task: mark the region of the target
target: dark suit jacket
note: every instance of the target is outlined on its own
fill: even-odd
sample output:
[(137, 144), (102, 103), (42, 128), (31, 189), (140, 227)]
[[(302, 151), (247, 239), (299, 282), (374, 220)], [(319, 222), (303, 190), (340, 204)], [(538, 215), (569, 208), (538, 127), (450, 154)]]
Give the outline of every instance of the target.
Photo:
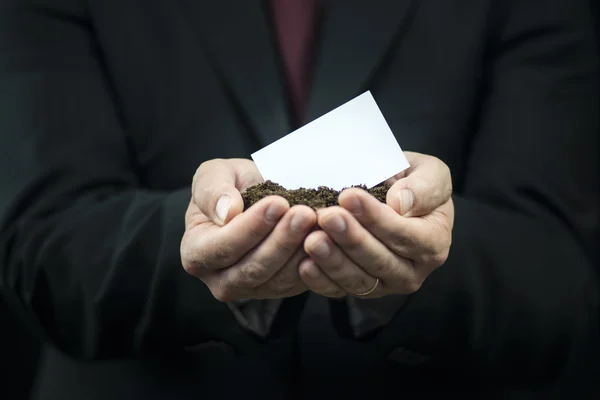
[(243, 157), (291, 131), (290, 115), (270, 23), (261, 1), (129, 0), (3, 0), (0, 7), (0, 196), (0, 284), (63, 354), (50, 350), (38, 386), (39, 398), (186, 398), (243, 396), (282, 399), (299, 393), (314, 398), (365, 398), (388, 392), (487, 388), (552, 389), (554, 384), (590, 389), (598, 354), (598, 282), (590, 256), (592, 232), (598, 211), (597, 66), (588, 1), (579, 0), (351, 0), (327, 2), (319, 41), (316, 75), (309, 103), (309, 121), (368, 89), (372, 92), (403, 149), (435, 155), (451, 166), (455, 190), (456, 221), (451, 253), (445, 266), (436, 271), (384, 329), (360, 341), (349, 335), (346, 304), (306, 295), (285, 301), (272, 336), (262, 341), (238, 325), (229, 308), (215, 300), (203, 284), (182, 271), (179, 250), (192, 176), (200, 163), (211, 158)]

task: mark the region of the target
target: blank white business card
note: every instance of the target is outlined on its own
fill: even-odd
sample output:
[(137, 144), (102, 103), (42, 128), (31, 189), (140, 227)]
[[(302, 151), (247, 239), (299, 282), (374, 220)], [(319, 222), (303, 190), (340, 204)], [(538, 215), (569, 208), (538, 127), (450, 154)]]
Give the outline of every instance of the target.
[(401, 148), (370, 92), (366, 92), (341, 106), (251, 155), (263, 178), (278, 183), (287, 189), (328, 187), (338, 190), (350, 186), (363, 184), (371, 188), (409, 167)]

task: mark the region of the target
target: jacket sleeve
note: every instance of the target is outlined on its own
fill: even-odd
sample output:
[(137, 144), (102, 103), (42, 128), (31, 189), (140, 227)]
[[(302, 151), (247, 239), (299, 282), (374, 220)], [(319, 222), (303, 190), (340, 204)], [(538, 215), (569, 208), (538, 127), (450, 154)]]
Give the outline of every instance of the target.
[(179, 247), (184, 228), (184, 214), (191, 197), (189, 186), (166, 192), (145, 190), (141, 184), (127, 136), (95, 46), (92, 27), (87, 24), (82, 2), (70, 0), (58, 2), (5, 1), (0, 9), (0, 288), (13, 294), (52, 341), (69, 354), (86, 358), (102, 358), (144, 353), (151, 351), (171, 351), (217, 339), (239, 347), (252, 346), (253, 338), (241, 329), (227, 305), (217, 301), (201, 281), (187, 275), (181, 266)]
[(599, 145), (598, 140), (598, 69), (588, 1), (560, 0), (541, 2), (530, 0), (492, 1), (490, 38), (485, 69), (486, 92), (476, 132), (470, 144), (470, 156), (464, 181), (455, 183), (455, 223), (452, 248), (447, 263), (429, 277), (419, 292), (413, 295), (377, 339), (389, 346), (402, 346), (423, 354), (449, 360), (463, 360), (496, 376), (549, 379), (564, 375), (570, 366), (592, 360), (598, 341), (598, 279), (591, 255), (593, 230), (598, 220)]

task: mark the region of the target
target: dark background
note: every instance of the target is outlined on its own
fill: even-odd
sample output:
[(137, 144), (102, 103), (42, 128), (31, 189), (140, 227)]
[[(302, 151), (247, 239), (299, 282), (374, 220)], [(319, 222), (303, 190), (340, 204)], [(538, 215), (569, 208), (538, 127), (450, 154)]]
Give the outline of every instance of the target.
[[(26, 327), (19, 316), (14, 299), (9, 300), (0, 295), (0, 398), (10, 400), (28, 399), (31, 388), (35, 383), (35, 378), (38, 361), (43, 349), (40, 339), (34, 335), (32, 327)], [(596, 18), (600, 9), (600, 0), (591, 0)], [(600, 38), (600, 24), (597, 23), (597, 31)], [(597, 242), (600, 243), (600, 228)], [(597, 267), (600, 273), (600, 261)], [(599, 41), (599, 52), (600, 50), (600, 40)]]
[(33, 335), (32, 330), (26, 327), (15, 311), (14, 307), (10, 307), (5, 297), (0, 297), (0, 398), (10, 400), (28, 399), (30, 390), (34, 383), (38, 361), (41, 349), (40, 340)]

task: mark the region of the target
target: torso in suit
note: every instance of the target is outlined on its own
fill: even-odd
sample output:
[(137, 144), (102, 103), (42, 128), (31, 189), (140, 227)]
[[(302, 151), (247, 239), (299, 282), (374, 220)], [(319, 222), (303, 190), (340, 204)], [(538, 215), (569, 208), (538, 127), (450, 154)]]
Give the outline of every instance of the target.
[(294, 129), (268, 11), (262, 1), (9, 0), (0, 7), (0, 170), (2, 223), (0, 232), (1, 282), (64, 353), (95, 362), (77, 362), (49, 349), (37, 388), (38, 398), (228, 398), (241, 394), (248, 398), (365, 398), (395, 392), (512, 387), (534, 389), (593, 382), (598, 330), (598, 281), (588, 252), (598, 208), (597, 66), (588, 1), (476, 0), (355, 0), (326, 2), (319, 35), (307, 122), (370, 89), (403, 149), (434, 155), (449, 165), (453, 177), (456, 220), (450, 257), (403, 306), (385, 328), (359, 340), (350, 334), (346, 304), (306, 294), (285, 302), (271, 337), (263, 340), (242, 329), (227, 306), (215, 300), (203, 284), (182, 270), (179, 249), (192, 176), (201, 162), (215, 158), (246, 157)]

